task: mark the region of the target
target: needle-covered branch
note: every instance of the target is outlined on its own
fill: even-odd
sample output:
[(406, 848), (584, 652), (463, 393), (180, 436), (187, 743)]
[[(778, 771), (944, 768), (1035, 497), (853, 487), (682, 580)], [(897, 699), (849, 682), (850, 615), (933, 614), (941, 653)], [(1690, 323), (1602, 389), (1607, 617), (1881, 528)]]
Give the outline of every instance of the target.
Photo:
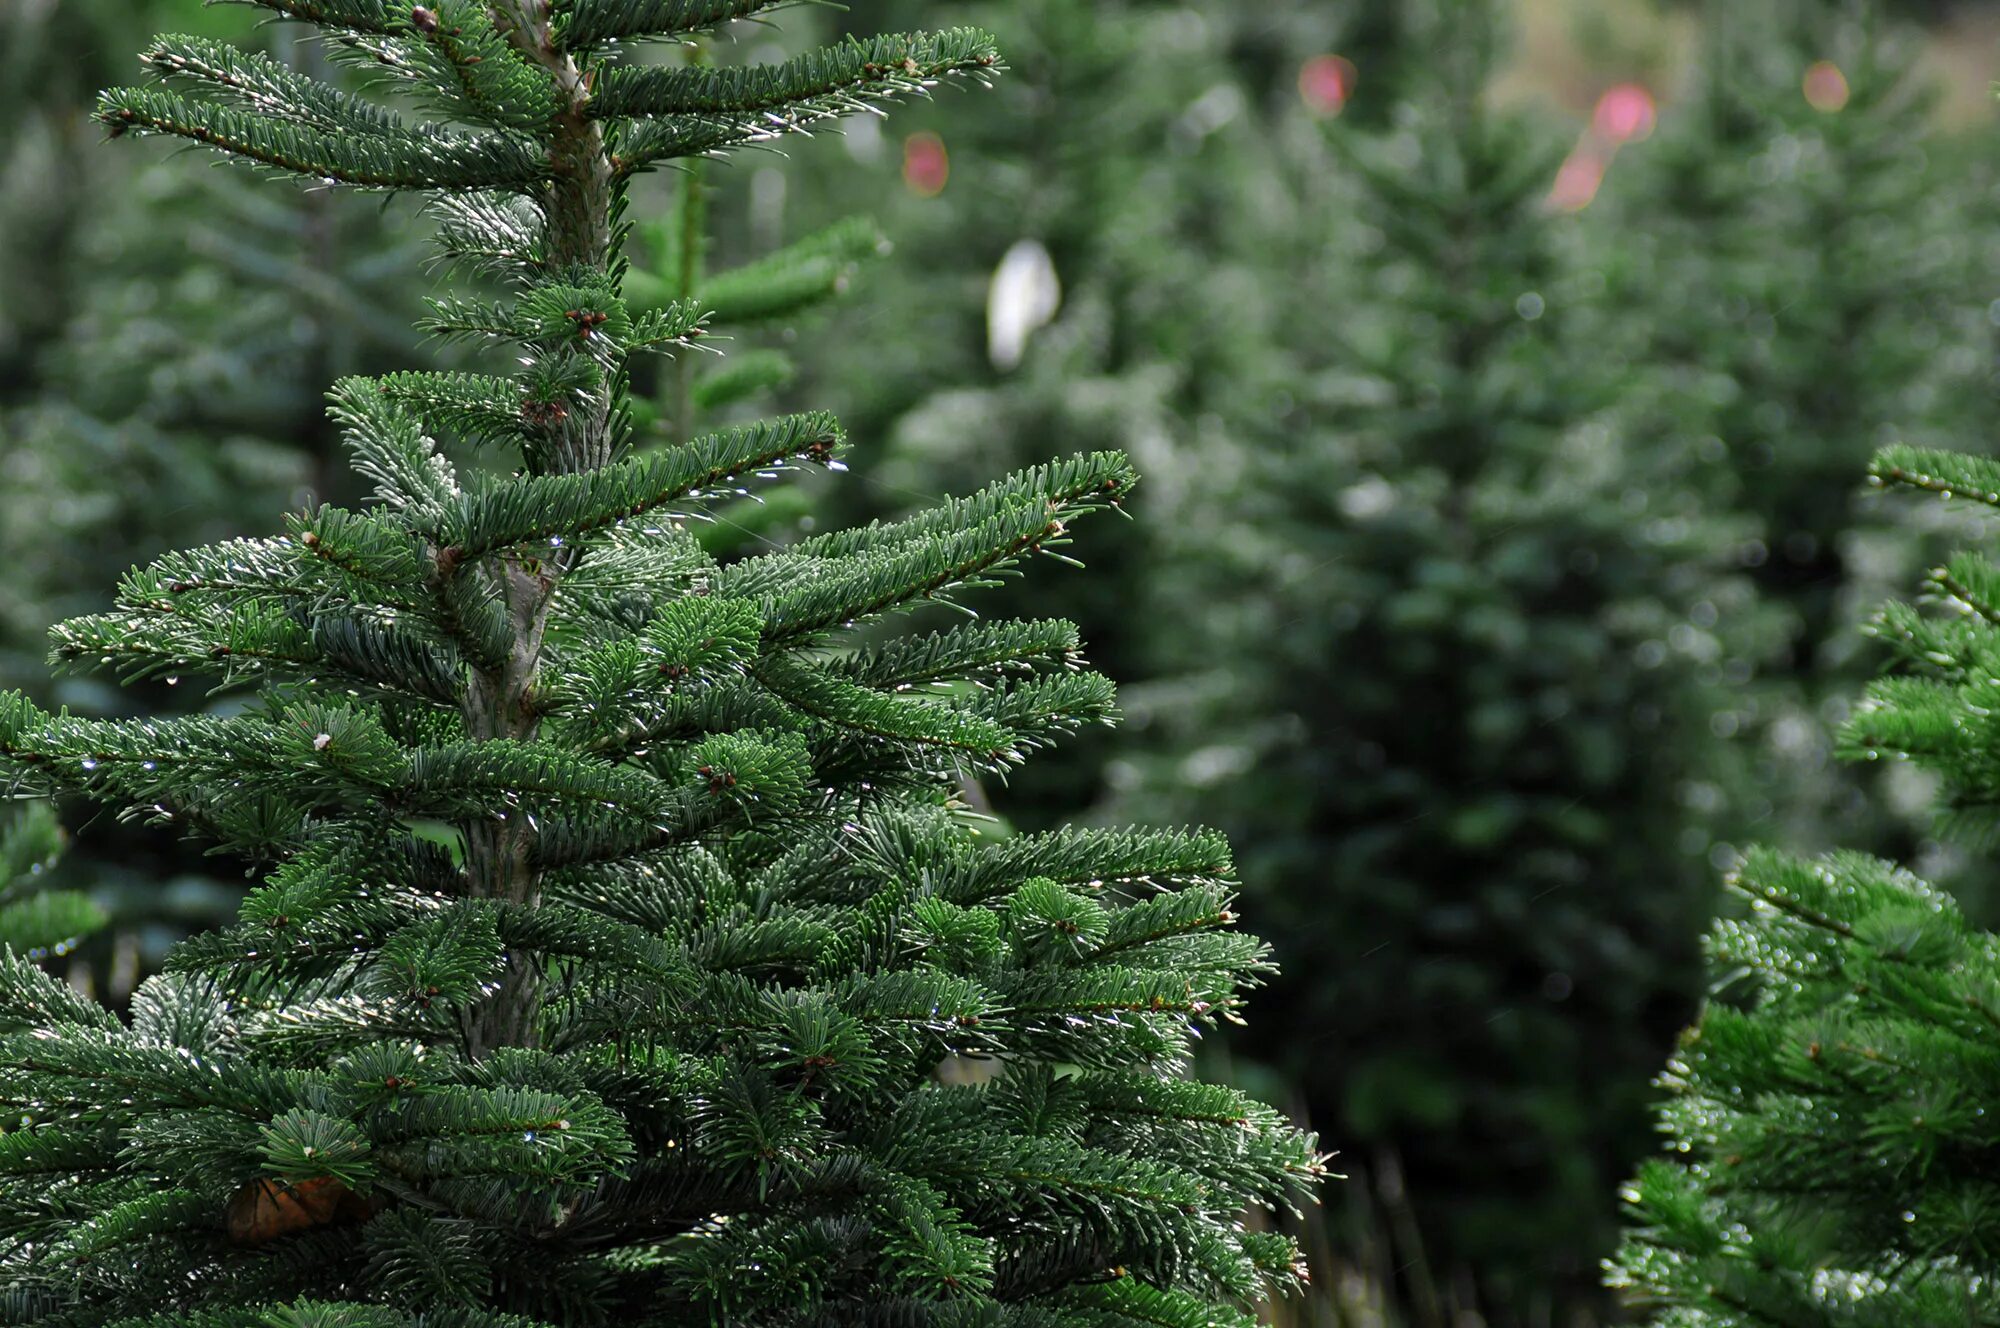
[(223, 0), (227, 3), (248, 5), (268, 10), (281, 17), (309, 22), (337, 32), (383, 34), (409, 30), (411, 16), (401, 5), (390, 0)]
[(603, 43), (625, 40), (681, 38), (715, 28), (721, 24), (800, 3), (802, 0), (570, 0), (556, 15), (555, 30), (565, 49), (578, 52)]
[(276, 120), (256, 112), (190, 98), (162, 89), (119, 89), (102, 95), (96, 117), (116, 134), (133, 131), (180, 138), (217, 149), (237, 159), (310, 180), (324, 180), (372, 189), (487, 190), (530, 187), (545, 178), (546, 167), (527, 140), (504, 134), (421, 133), (383, 129), (362, 133), (338, 133), (294, 120)]
[[(2000, 1140), (1985, 1104), (2000, 1087), (2000, 937), (1974, 927), (1948, 893), (1891, 864), (1851, 851), (1808, 860), (1758, 848), (1728, 880), (1748, 910), (1715, 922), (1706, 941), (1717, 989), (1660, 1080), (1671, 1095), (1659, 1112), (1673, 1152), (1646, 1165), (1623, 1192), (1632, 1226), (1609, 1270), (1611, 1284), (1666, 1308), (1692, 1328), (1730, 1328), (1743, 1323), (1847, 1324), (1926, 1328), (1988, 1321), (2000, 1313), (2000, 1246), (1994, 1242), (2000, 1190), (1986, 1166)], [(1890, 605), (1877, 624), (1896, 657), (1839, 733), (1842, 752), (1853, 760), (1907, 760), (1937, 779), (1940, 826), (1955, 837), (1990, 846), (2000, 821), (2000, 770), (1993, 721), (2000, 626), (1991, 613), (1994, 567), (1982, 556), (1961, 554), (1931, 574), (1928, 603)], [(1991, 506), (2000, 502), (2000, 470), (1989, 459), (1894, 446), (1879, 453), (1872, 471), (1881, 483)]]
[(619, 67), (591, 103), (592, 115), (638, 121), (618, 150), (619, 173), (630, 175), (666, 159), (695, 157), (805, 131), (830, 118), (863, 110), (875, 102), (925, 93), (942, 78), (957, 76), (986, 77), (998, 64), (989, 37), (971, 28), (939, 34), (876, 39), (813, 52), (782, 65), (756, 71)]
[(406, 133), (400, 117), (387, 108), (289, 68), (270, 58), (210, 38), (164, 35), (141, 55), (142, 63), (165, 78), (177, 78), (214, 89), (223, 98), (245, 110), (335, 134), (370, 135)]
[(763, 115), (815, 116), (837, 113), (867, 101), (921, 92), (943, 77), (991, 68), (998, 63), (998, 51), (989, 34), (970, 28), (937, 33), (882, 36), (810, 52), (780, 65), (739, 67), (624, 66), (610, 69), (592, 100), (591, 113), (601, 118), (644, 118), (690, 116), (726, 117), (747, 123)]
[(750, 476), (772, 474), (801, 460), (824, 462), (833, 458), (844, 437), (830, 416), (814, 413), (744, 426), (699, 438), (679, 447), (580, 474), (530, 477), (495, 486), (466, 498), (453, 515), (446, 535), (463, 557), (475, 557), (510, 546), (571, 538), (680, 502), (696, 500)]

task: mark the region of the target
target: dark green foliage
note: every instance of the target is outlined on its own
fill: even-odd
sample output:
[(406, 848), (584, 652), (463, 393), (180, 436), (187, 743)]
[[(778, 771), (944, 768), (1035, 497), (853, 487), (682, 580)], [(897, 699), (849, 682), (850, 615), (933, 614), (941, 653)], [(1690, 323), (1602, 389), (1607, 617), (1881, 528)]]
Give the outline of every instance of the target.
[(81, 890), (51, 888), (51, 871), (63, 849), (63, 835), (51, 812), (44, 804), (28, 803), (0, 812), (0, 945), (12, 955), (35, 958), (69, 954), (81, 940), (103, 927), (107, 919), (101, 906)]
[[(1271, 101), (1292, 102), (1300, 54), (1330, 47), (1344, 18), (1339, 6), (1289, 0), (1246, 6), (1203, 0), (993, 0), (970, 8), (971, 19), (1006, 29), (1011, 72), (986, 99), (942, 99), (898, 123), (939, 138), (951, 161), (949, 186), (932, 198), (912, 191), (900, 177), (902, 135), (850, 131), (845, 158), (808, 162), (798, 225), (817, 227), (813, 206), (870, 209), (894, 237), (900, 259), (868, 279), (881, 296), (837, 315), (839, 335), (820, 339), (800, 353), (804, 380), (853, 394), (844, 416), (859, 435), (883, 438), (886, 454), (865, 485), (841, 497), (868, 512), (904, 510), (993, 466), (1034, 464), (1079, 446), (1130, 451), (1150, 478), (1132, 522), (1097, 534), (1086, 553), (1090, 576), (1001, 592), (1008, 607), (1087, 622), (1094, 656), (1111, 676), (1136, 680), (1155, 670), (1130, 607), (1155, 569), (1161, 524), (1145, 518), (1186, 486), (1213, 482), (1204, 450), (1241, 420), (1233, 383), (1267, 353), (1265, 273), (1247, 271), (1233, 245), (1268, 216), (1274, 176)], [(1102, 794), (1115, 740), (1100, 732), (986, 790), (999, 814), (1028, 827), (1059, 823)], [(913, 22), (921, 7), (906, 0), (862, 0), (853, 10), (889, 27)], [(1044, 255), (1057, 289), (1025, 293), (1019, 259)], [(1012, 324), (1023, 297), (1054, 296), (1044, 321)]]
[[(90, 109), (104, 84), (133, 76), (135, 55), (162, 19), (196, 28), (185, 44), (218, 60), (305, 74), (325, 66), (319, 47), (290, 41), (241, 7), (204, 8), (184, 0), (65, 0), (0, 8), (0, 277), (0, 561), (13, 569), (0, 586), (0, 683), (90, 715), (197, 710), (228, 702), (161, 677), (128, 694), (90, 676), (48, 677), (44, 631), (52, 619), (104, 609), (119, 573), (177, 544), (219, 541), (268, 524), (268, 515), (314, 496), (339, 501), (360, 490), (337, 463), (337, 431), (323, 411), (329, 379), (398, 363), (413, 347), (420, 242), (393, 238), (377, 209), (342, 207), (324, 191), (272, 190), (237, 172), (189, 169), (165, 150), (103, 151)], [(73, 849), (63, 868), (115, 912), (118, 923), (67, 966), (78, 981), (88, 969), (103, 998), (121, 1003), (181, 934), (230, 916), (242, 893), (237, 873), (193, 844), (104, 820)]]
[[(1675, 377), (1674, 428), (1705, 443), (1714, 503), (1754, 518), (1756, 538), (1738, 556), (1770, 604), (1789, 615), (1787, 654), (1742, 706), (1742, 733), (1769, 741), (1767, 760), (1806, 793), (1801, 810), (1778, 808), (1795, 843), (1826, 845), (1825, 829), (1837, 820), (1843, 843), (1886, 854), (1928, 853), (1927, 868), (1954, 869), (1909, 823), (1922, 804), (1860, 771), (1832, 769), (1818, 734), (1872, 661), (1858, 623), (1937, 550), (1886, 524), (1853, 482), (1875, 450), (1891, 439), (1951, 447), (1988, 426), (1993, 328), (1987, 309), (2000, 274), (1984, 241), (1996, 215), (1984, 144), (1960, 142), (1937, 124), (1936, 90), (1921, 65), (1922, 33), (1887, 20), (1879, 3), (1776, 0), (1769, 5), (1704, 5), (1694, 94), (1663, 114), (1660, 133), (1620, 154), (1597, 206), (1609, 210), (1599, 252), (1616, 297), (1646, 311), (1635, 353)], [(1806, 71), (1819, 60), (1839, 68), (1846, 100), (1835, 110), (1814, 107), (1801, 90)]]
[[(1718, 923), (1708, 941), (1719, 988), (1662, 1080), (1672, 1095), (1661, 1116), (1677, 1157), (1649, 1164), (1626, 1192), (1635, 1230), (1609, 1269), (1612, 1283), (1686, 1328), (1758, 1328), (1769, 1323), (1913, 1328), (1993, 1322), (2000, 1313), (2000, 1198), (1991, 1163), (2000, 1147), (1987, 1105), (2000, 1088), (2000, 938), (1971, 926), (1948, 895), (1894, 865), (1852, 852), (1808, 861), (1759, 850), (1731, 880), (1752, 905), (1748, 917)], [(2000, 799), (1988, 716), (2000, 636), (1991, 563), (1968, 553), (1932, 573), (1926, 610), (1893, 604), (1879, 620), (1899, 667), (1874, 685), (1840, 738), (1852, 758), (1907, 760), (1939, 776), (1944, 823), (1988, 845)], [(1897, 447), (1880, 454), (1874, 472), (1883, 483), (2000, 504), (1999, 473), (1988, 459)]]
[(1612, 1281), (1642, 1303), (1666, 1308), (1666, 1324), (1736, 1328), (1770, 1324), (1935, 1328), (1992, 1322), (2000, 1313), (2000, 1196), (1989, 1170), (1999, 1144), (1984, 1106), (1999, 1088), (2000, 942), (1968, 924), (1948, 896), (1903, 870), (1863, 855), (1841, 854), (1808, 862), (1759, 851), (1731, 881), (1753, 904), (1747, 919), (1717, 926), (1709, 947), (1725, 986), (1670, 1065), (1663, 1084), (1674, 1094), (1661, 1119), (1682, 1158), (1649, 1163), (1625, 1192), (1635, 1232), (1612, 1266)]
[(1316, 1121), (1380, 1184), (1337, 1234), (1358, 1250), (1394, 1218), (1386, 1267), (1416, 1322), (1448, 1320), (1457, 1305), (1509, 1325), (1592, 1310), (1598, 1259), (1617, 1238), (1612, 1189), (1646, 1147), (1647, 1080), (1696, 1001), (1699, 933), (1711, 913), (1710, 858), (1773, 796), (1715, 736), (1776, 634), (1730, 555), (1755, 529), (1708, 503), (1695, 439), (1673, 430), (1670, 382), (1624, 356), (1628, 338), (1574, 218), (1551, 211), (1546, 193), (1573, 135), (1489, 100), (1507, 45), (1507, 5), (1454, 0), (1404, 10), (1430, 67), (1378, 130), (1348, 119), (1282, 122), (1289, 167), (1236, 244), (1275, 306), (1229, 326), (1264, 354), (1244, 357), (1203, 452), (1203, 473), (1230, 481), (1188, 485), (1161, 525), (1176, 538), (1152, 600), (1159, 682), (1127, 698), (1159, 745), (1118, 807), (1217, 823), (1242, 847), (1247, 912), (1274, 938), (1287, 1021), (1234, 1035), (1233, 1050), (1296, 1081)]
[[(106, 93), (107, 125), (192, 139), (285, 172), (442, 193), (446, 254), (505, 284), (436, 301), (439, 329), (504, 344), (511, 376), (410, 373), (338, 384), (331, 413), (374, 501), (309, 506), (283, 534), (172, 554), (125, 578), (113, 610), (56, 629), (56, 657), (77, 670), (201, 676), (234, 690), (227, 713), (106, 722), (0, 695), (0, 767), (24, 789), (71, 792), (208, 839), (260, 865), (237, 925), (187, 942), (120, 1020), (22, 964), (0, 973), (0, 1100), (21, 1125), (0, 1140), (0, 1255), (11, 1322), (328, 1324), (1249, 1324), (1252, 1303), (1297, 1279), (1291, 1242), (1242, 1229), (1244, 1208), (1287, 1209), (1323, 1175), (1311, 1139), (1238, 1093), (1185, 1078), (1192, 1041), (1269, 971), (1262, 944), (1235, 931), (1227, 850), (1210, 834), (1067, 832), (990, 842), (958, 789), (1111, 710), (1109, 683), (1082, 668), (1068, 624), (975, 624), (905, 641), (880, 620), (1002, 580), (1133, 488), (1132, 467), (1111, 451), (1046, 463), (926, 513), (723, 562), (686, 529), (707, 508), (783, 471), (840, 464), (840, 429), (816, 413), (652, 441), (631, 425), (628, 360), (684, 351), (704, 313), (697, 291), (636, 312), (620, 291), (627, 179), (644, 166), (802, 127), (825, 115), (996, 67), (989, 40), (970, 30), (844, 46), (762, 72), (677, 80), (598, 44), (757, 8), (720, 6), (260, 0), (261, 9), (314, 22), (427, 113), (473, 127), (397, 126), (338, 91), (182, 41), (156, 69), (206, 89)], [(518, 468), (475, 470), (464, 446)]]

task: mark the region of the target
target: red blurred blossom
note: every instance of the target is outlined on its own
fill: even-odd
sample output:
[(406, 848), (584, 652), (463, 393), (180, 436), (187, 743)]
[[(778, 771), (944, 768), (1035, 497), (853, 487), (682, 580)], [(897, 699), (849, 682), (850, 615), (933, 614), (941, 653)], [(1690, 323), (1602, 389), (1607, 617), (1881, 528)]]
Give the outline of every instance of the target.
[(1343, 57), (1332, 54), (1323, 54), (1308, 59), (1301, 67), (1298, 79), (1299, 95), (1309, 110), (1320, 116), (1338, 115), (1353, 91), (1358, 72), (1354, 64)]
[(943, 191), (948, 181), (950, 170), (949, 156), (943, 140), (935, 133), (921, 132), (908, 136), (904, 142), (902, 175), (907, 188), (921, 197), (935, 197)]
[(1806, 70), (1802, 83), (1805, 99), (1814, 109), (1828, 113), (1839, 112), (1847, 103), (1851, 92), (1843, 72), (1832, 62), (1823, 60), (1813, 64)]
[(1620, 83), (1605, 90), (1598, 99), (1589, 124), (1580, 137), (1578, 143), (1559, 168), (1547, 199), (1548, 206), (1557, 211), (1576, 212), (1588, 206), (1595, 199), (1613, 159), (1623, 145), (1648, 138), (1657, 124), (1657, 107), (1651, 91), (1637, 83)]
[(1592, 129), (1597, 136), (1613, 144), (1642, 141), (1652, 133), (1656, 123), (1656, 110), (1654, 98), (1648, 89), (1638, 83), (1620, 83), (1606, 90), (1598, 100), (1592, 117)]
[(1596, 197), (1612, 155), (1592, 137), (1587, 134), (1560, 166), (1548, 197), (1549, 206), (1559, 211), (1574, 212), (1582, 210)]

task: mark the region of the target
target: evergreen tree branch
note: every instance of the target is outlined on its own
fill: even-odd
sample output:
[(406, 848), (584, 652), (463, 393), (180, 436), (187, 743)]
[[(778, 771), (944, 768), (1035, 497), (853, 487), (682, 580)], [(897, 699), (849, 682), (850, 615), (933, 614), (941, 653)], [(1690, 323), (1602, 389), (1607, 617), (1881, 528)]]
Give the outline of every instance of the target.
[(507, 547), (584, 534), (672, 503), (696, 499), (749, 473), (767, 473), (801, 458), (820, 461), (832, 458), (843, 437), (830, 416), (814, 413), (750, 425), (706, 436), (665, 451), (579, 474), (531, 477), (492, 487), (461, 502), (451, 521), (450, 540), (464, 558), (478, 557)]
[(427, 423), (449, 430), (465, 441), (481, 444), (519, 443), (523, 437), (530, 405), (520, 385), (510, 379), (467, 373), (398, 372), (371, 381), (375, 390), (388, 399), (412, 410)]
[(273, 11), (281, 17), (351, 32), (382, 35), (409, 30), (410, 18), (399, 5), (387, 0), (220, 0), (225, 3), (252, 5)]
[(245, 52), (227, 43), (197, 37), (169, 35), (160, 37), (141, 56), (142, 62), (165, 78), (178, 77), (216, 88), (248, 112), (306, 126), (333, 135), (406, 135), (399, 117), (388, 109), (290, 69), (263, 55)]
[(952, 748), (993, 760), (1010, 747), (1013, 735), (1003, 726), (946, 707), (895, 698), (846, 682), (789, 657), (774, 654), (753, 666), (757, 678), (783, 700), (819, 720), (876, 737)]
[[(1122, 455), (1108, 453), (1075, 458), (1020, 474), (969, 499), (956, 500), (907, 520), (802, 542), (795, 551), (829, 560), (829, 570), (814, 578), (794, 578), (790, 591), (774, 598), (767, 613), (766, 639), (776, 643), (807, 639), (838, 624), (862, 621), (1008, 569), (1020, 556), (1064, 543), (1067, 519), (1113, 505), (1136, 479)], [(722, 589), (739, 592), (758, 571), (747, 562), (729, 570), (721, 580)]]
[(985, 35), (969, 28), (942, 34), (879, 39), (873, 45), (856, 42), (803, 56), (767, 74), (734, 69), (676, 69), (653, 66), (620, 68), (592, 102), (591, 114), (605, 118), (638, 118), (641, 122), (623, 138), (616, 163), (620, 175), (630, 175), (665, 159), (694, 157), (808, 130), (819, 121), (865, 109), (870, 102), (923, 93), (942, 77), (963, 74), (982, 77), (997, 67), (997, 57)]
[(1080, 633), (1074, 624), (1061, 619), (973, 624), (941, 632), (900, 637), (835, 661), (831, 667), (865, 684), (877, 687), (912, 687), (989, 674), (1033, 673), (1038, 670), (1071, 670), (1081, 665)]
[(725, 116), (750, 124), (756, 116), (777, 113), (792, 116), (834, 114), (871, 100), (920, 92), (944, 76), (994, 67), (998, 54), (989, 34), (970, 28), (931, 34), (880, 36), (807, 53), (781, 65), (737, 67), (619, 66), (607, 71), (592, 101), (591, 112), (599, 118)]
[(545, 169), (527, 143), (498, 133), (479, 136), (411, 133), (385, 130), (359, 135), (337, 135), (304, 123), (276, 122), (259, 114), (187, 98), (160, 89), (116, 89), (102, 95), (96, 116), (116, 134), (133, 130), (177, 137), (215, 148), (240, 159), (313, 180), (327, 180), (366, 188), (442, 190), (488, 190), (531, 187), (545, 177)]
[(565, 49), (576, 52), (614, 41), (681, 38), (706, 31), (728, 22), (803, 2), (799, 0), (573, 0), (558, 14), (556, 31)]

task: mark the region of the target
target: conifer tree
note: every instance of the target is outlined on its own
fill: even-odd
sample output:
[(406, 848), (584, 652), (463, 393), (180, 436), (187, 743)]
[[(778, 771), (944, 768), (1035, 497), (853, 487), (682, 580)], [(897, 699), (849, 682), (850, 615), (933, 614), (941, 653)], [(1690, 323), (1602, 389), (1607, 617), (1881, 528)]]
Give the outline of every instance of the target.
[(367, 98), (205, 39), (161, 38), (144, 57), (163, 83), (105, 94), (98, 113), (111, 132), (174, 135), (290, 176), (429, 195), (446, 256), (499, 282), (433, 300), (430, 331), (500, 348), (508, 374), (405, 372), (335, 384), (330, 409), (374, 501), (297, 513), (284, 534), (175, 553), (124, 578), (116, 610), (55, 628), (54, 655), (73, 667), (259, 685), (239, 714), (93, 722), (0, 696), (0, 759), (22, 784), (86, 794), (262, 864), (237, 926), (191, 939), (121, 1021), (16, 958), (0, 966), (0, 1095), (21, 1124), (0, 1139), (0, 1265), (14, 1322), (89, 1324), (1249, 1324), (1248, 1305), (1297, 1278), (1290, 1242), (1245, 1228), (1243, 1209), (1297, 1203), (1323, 1172), (1311, 1140), (1238, 1093), (1184, 1077), (1190, 1042), (1268, 969), (1260, 943), (1232, 929), (1228, 851), (1214, 834), (1060, 831), (988, 845), (955, 795), (962, 773), (1003, 770), (1112, 706), (1066, 622), (1001, 620), (893, 636), (885, 618), (999, 580), (1132, 489), (1129, 463), (1109, 452), (1049, 462), (922, 513), (723, 563), (687, 533), (688, 517), (782, 471), (839, 464), (846, 440), (830, 415), (804, 413), (636, 447), (627, 380), (634, 357), (685, 354), (705, 330), (700, 293), (636, 311), (621, 294), (628, 186), (642, 172), (776, 138), (864, 106), (997, 69), (992, 41), (973, 29), (849, 40), (780, 64), (729, 68), (647, 60), (662, 43), (777, 8), (777, 0), (254, 0), (276, 16), (307, 21), (392, 92)]
[(1894, 854), (1918, 850), (1920, 839), (1893, 788), (1833, 763), (1819, 734), (1871, 665), (1858, 627), (1875, 604), (1942, 551), (1886, 529), (1852, 481), (1886, 440), (1958, 440), (1984, 427), (1990, 400), (1992, 249), (1974, 238), (1991, 229), (1990, 171), (1937, 122), (1936, 94), (1921, 66), (1921, 33), (1889, 19), (1880, 0), (1777, 0), (1758, 6), (1704, 3), (1693, 94), (1663, 111), (1659, 134), (1625, 152), (1604, 185), (1598, 255), (1617, 299), (1649, 312), (1634, 354), (1675, 376), (1679, 432), (1709, 441), (1711, 505), (1750, 516), (1757, 526), (1739, 558), (1770, 604), (1790, 615), (1788, 652), (1746, 699), (1741, 733), (1763, 745), (1772, 787), (1793, 790), (1776, 808), (1789, 833), (1809, 843), (1837, 824), (1849, 845)]
[(1159, 682), (1129, 697), (1158, 743), (1120, 811), (1211, 819), (1242, 846), (1247, 911), (1274, 939), (1284, 972), (1274, 993), (1291, 1018), (1233, 1034), (1231, 1048), (1297, 1083), (1314, 1119), (1378, 1185), (1342, 1187), (1356, 1211), (1335, 1235), (1350, 1252), (1385, 1236), (1396, 1244), (1380, 1264), (1413, 1322), (1532, 1324), (1593, 1312), (1599, 1260), (1618, 1239), (1613, 1187), (1647, 1149), (1648, 1081), (1699, 995), (1699, 936), (1712, 911), (1709, 856), (1763, 793), (1710, 731), (1773, 638), (1748, 583), (1727, 562), (1746, 529), (1706, 505), (1694, 442), (1669, 430), (1661, 379), (1625, 356), (1634, 313), (1604, 301), (1573, 218), (1545, 204), (1570, 133), (1489, 98), (1509, 50), (1509, 6), (1492, 0), (1442, 0), (1402, 10), (1429, 65), (1378, 130), (1343, 118), (1294, 126), (1284, 201), (1256, 209), (1273, 336), (1261, 366), (1245, 365), (1203, 460), (1221, 492), (1190, 486), (1163, 516), (1172, 554), (1151, 602)]
[[(1990, 1105), (2000, 1090), (2000, 937), (1970, 925), (1949, 895), (1893, 864), (1850, 851), (1808, 861), (1760, 850), (1730, 879), (1751, 910), (1715, 925), (1708, 942), (1719, 988), (1663, 1078), (1671, 1096), (1660, 1114), (1674, 1156), (1648, 1164), (1625, 1193), (1635, 1230), (1609, 1269), (1611, 1282), (1679, 1328), (1943, 1328), (2000, 1321), (2000, 1137)], [(1929, 609), (1892, 603), (1877, 624), (1897, 659), (1840, 734), (1843, 752), (1858, 760), (1906, 760), (1938, 776), (1943, 828), (1988, 847), (2000, 822), (1992, 693), (2000, 654), (2000, 565), (1983, 553), (1959, 553), (1929, 575)], [(2000, 507), (2000, 466), (1989, 459), (1896, 446), (1878, 455), (1873, 474), (1880, 483)]]

